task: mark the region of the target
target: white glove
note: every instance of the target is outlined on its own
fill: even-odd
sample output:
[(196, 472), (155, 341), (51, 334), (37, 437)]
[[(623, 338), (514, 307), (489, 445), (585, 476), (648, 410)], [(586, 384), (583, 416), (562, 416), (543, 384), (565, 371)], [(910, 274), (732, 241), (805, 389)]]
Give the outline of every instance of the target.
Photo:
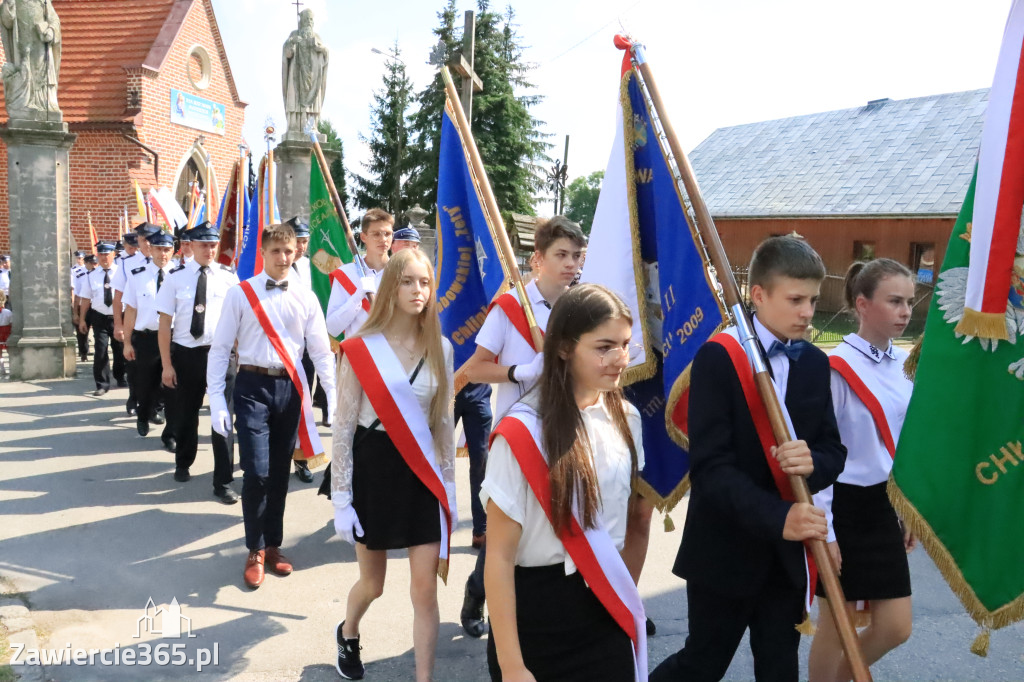
[(368, 275), (360, 278), (360, 284), (362, 288), (366, 293), (375, 294), (377, 293), (377, 284), (376, 277), (372, 275)]
[(336, 533), (341, 539), (350, 544), (355, 544), (355, 535), (363, 536), (364, 532), (356, 513), (351, 504), (351, 493), (334, 494), (332, 501), (335, 507), (334, 516), (334, 524)]
[(532, 386), (539, 378), (543, 370), (544, 360), (543, 353), (538, 353), (530, 363), (516, 366), (513, 375), (517, 382), (522, 383), (528, 386)]
[(211, 425), (213, 430), (217, 433), (226, 438), (230, 435), (232, 428), (232, 418), (227, 406), (226, 400), (222, 394), (210, 394)]
[(333, 392), (331, 392), (327, 400), (327, 404), (326, 421), (325, 426), (330, 426), (332, 425), (336, 410), (336, 399)]
[(456, 487), (454, 482), (444, 482), (444, 486), (446, 493), (448, 506), (450, 511), (451, 521), (449, 532), (453, 532), (458, 523), (458, 515), (456, 495)]

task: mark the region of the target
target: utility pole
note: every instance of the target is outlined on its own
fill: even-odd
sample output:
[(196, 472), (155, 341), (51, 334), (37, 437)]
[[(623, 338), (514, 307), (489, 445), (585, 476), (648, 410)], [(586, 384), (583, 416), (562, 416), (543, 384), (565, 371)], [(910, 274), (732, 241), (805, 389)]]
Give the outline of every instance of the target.
[(482, 82), (474, 70), (475, 40), (475, 12), (469, 9), (465, 14), (463, 41), (461, 52), (453, 56), (448, 65), (462, 77), (462, 83), (460, 99), (467, 121), (472, 125), (472, 101), (474, 92), (480, 92), (484, 89)]

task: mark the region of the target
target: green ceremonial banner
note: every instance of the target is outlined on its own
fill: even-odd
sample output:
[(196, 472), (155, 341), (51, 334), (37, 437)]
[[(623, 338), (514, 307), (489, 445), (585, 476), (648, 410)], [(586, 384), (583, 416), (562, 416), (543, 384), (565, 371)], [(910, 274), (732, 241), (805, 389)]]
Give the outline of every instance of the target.
[(310, 174), (310, 237), (308, 252), (311, 262), (311, 284), (324, 312), (326, 312), (332, 285), (330, 274), (342, 265), (353, 261), (353, 256), (348, 246), (344, 231), (318, 163), (314, 160)]
[(915, 533), (969, 613), (986, 631), (972, 649), (982, 656), (987, 649), (987, 629), (1009, 625), (1024, 616), (1024, 550), (1020, 529), (1024, 513), (1024, 339), (1024, 312), (1021, 245), (1019, 240), (1012, 279), (1008, 284), (1007, 322), (1010, 340), (997, 342), (959, 335), (953, 330), (963, 314), (977, 171), (954, 227), (930, 307), (913, 393), (899, 442), (888, 490), (896, 510)]

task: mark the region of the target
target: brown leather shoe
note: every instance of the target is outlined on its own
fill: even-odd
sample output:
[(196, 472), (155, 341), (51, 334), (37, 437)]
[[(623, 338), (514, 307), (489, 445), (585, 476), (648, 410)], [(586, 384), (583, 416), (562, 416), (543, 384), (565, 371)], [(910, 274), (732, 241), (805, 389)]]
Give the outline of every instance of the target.
[(265, 552), (263, 549), (249, 552), (244, 573), (244, 582), (250, 589), (255, 589), (261, 586), (264, 580), (265, 574), (264, 570)]
[(285, 576), (290, 575), (293, 571), (293, 567), (289, 560), (280, 552), (280, 548), (276, 547), (267, 547), (265, 557), (267, 570), (279, 576)]

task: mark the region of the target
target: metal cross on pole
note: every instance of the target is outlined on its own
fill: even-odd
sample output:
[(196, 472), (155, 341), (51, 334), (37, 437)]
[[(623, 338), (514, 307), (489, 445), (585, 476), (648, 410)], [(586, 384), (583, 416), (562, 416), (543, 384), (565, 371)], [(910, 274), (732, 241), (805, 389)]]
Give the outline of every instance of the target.
[(300, 7), (304, 4), (298, 0), (293, 0), (295, 1), (289, 4), (293, 4), (296, 8), (297, 24), (300, 19)]
[(474, 92), (481, 92), (483, 88), (483, 83), (474, 70), (475, 38), (475, 12), (469, 9), (465, 14), (463, 41), (461, 52), (453, 56), (448, 65), (462, 77), (462, 84), (460, 99), (467, 121), (472, 123), (472, 100)]

